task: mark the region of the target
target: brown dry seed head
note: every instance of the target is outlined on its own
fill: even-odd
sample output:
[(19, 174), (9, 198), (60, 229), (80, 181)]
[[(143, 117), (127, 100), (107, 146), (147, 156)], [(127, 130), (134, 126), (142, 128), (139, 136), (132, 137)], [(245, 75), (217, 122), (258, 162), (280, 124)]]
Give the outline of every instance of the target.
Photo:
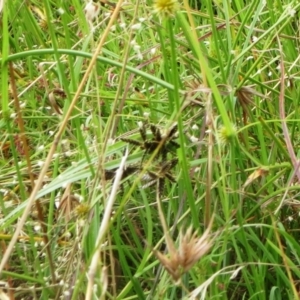
[(185, 234), (181, 230), (180, 235), (179, 250), (179, 260), (184, 272), (189, 271), (199, 259), (207, 253), (211, 247), (211, 242), (208, 237), (209, 229), (205, 231), (201, 238), (197, 237), (197, 232), (192, 233), (192, 227), (189, 227)]
[(181, 276), (182, 274), (182, 269), (180, 265), (179, 264), (179, 259), (178, 254), (177, 252), (172, 255), (169, 257), (168, 257), (162, 253), (156, 250), (154, 250), (154, 253), (155, 255), (164, 267), (169, 274), (171, 275), (175, 282), (177, 282)]
[(209, 237), (209, 233), (211, 228), (212, 222), (206, 230), (203, 235), (199, 238), (196, 232), (192, 233), (192, 227), (189, 227), (184, 234), (182, 230), (180, 233), (178, 249), (175, 249), (173, 241), (169, 241), (167, 244), (169, 254), (165, 255), (158, 251), (154, 250), (154, 253), (158, 259), (172, 277), (176, 282), (179, 280), (182, 274), (187, 272), (196, 264), (198, 260), (208, 252), (211, 247), (212, 243)]

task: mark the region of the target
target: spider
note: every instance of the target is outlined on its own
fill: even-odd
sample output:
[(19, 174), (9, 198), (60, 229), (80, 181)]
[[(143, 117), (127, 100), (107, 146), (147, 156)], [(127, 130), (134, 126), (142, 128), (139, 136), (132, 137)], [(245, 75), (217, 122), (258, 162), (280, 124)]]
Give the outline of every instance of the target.
[[(155, 156), (157, 157), (161, 156), (162, 161), (166, 161), (168, 152), (173, 151), (171, 150), (180, 146), (174, 141), (176, 130), (177, 132), (177, 125), (173, 126), (167, 133), (168, 134), (163, 135), (158, 127), (153, 124), (148, 124), (143, 123), (139, 126), (139, 130), (142, 140), (143, 141), (132, 140), (134, 139), (121, 138), (122, 141), (138, 146), (145, 151), (143, 155), (141, 163), (142, 163), (146, 155), (154, 152), (158, 147), (161, 144), (160, 148)], [(151, 131), (153, 136), (152, 139), (148, 140), (146, 135), (147, 125), (149, 125)]]
[(156, 166), (157, 168), (156, 172), (148, 170), (145, 175), (144, 174), (143, 180), (148, 182), (143, 185), (142, 188), (146, 188), (154, 185), (158, 182), (159, 195), (161, 196), (163, 193), (165, 182), (166, 178), (167, 179), (172, 182), (176, 182), (175, 179), (171, 173), (171, 169), (173, 169), (176, 165), (178, 162), (178, 160), (179, 159), (175, 158), (169, 161), (165, 161), (160, 163)]

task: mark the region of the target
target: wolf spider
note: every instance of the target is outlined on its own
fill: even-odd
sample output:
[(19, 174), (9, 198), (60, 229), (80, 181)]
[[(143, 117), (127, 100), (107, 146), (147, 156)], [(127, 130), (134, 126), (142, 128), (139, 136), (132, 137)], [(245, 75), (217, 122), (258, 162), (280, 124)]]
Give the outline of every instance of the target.
[[(172, 151), (173, 148), (178, 148), (179, 144), (174, 141), (177, 130), (177, 125), (173, 126), (167, 133), (166, 135), (163, 135), (158, 127), (153, 124), (147, 124), (143, 123), (139, 128), (140, 136), (141, 134), (142, 141), (135, 140), (126, 138), (121, 138), (121, 140), (130, 144), (140, 147), (144, 152), (141, 163), (142, 163), (146, 155), (154, 153), (159, 146), (161, 147), (157, 151), (157, 155), (156, 153), (155, 158), (161, 157), (162, 161), (166, 161), (168, 152)], [(146, 130), (147, 132), (147, 126), (149, 126), (153, 136), (152, 139), (147, 139)]]

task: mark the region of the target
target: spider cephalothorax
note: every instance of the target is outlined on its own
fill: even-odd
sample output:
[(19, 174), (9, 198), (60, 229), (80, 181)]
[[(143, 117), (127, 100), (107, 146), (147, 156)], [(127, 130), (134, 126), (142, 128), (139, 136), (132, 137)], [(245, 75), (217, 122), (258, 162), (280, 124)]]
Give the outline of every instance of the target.
[(171, 171), (176, 165), (179, 159), (175, 158), (171, 160), (159, 163), (152, 169), (151, 170), (147, 170), (145, 175), (143, 176), (142, 180), (147, 182), (141, 187), (146, 188), (152, 186), (158, 183), (158, 187), (159, 195), (162, 195), (165, 183), (166, 178), (167, 179), (172, 182), (176, 182), (175, 179), (172, 174)]
[[(135, 140), (126, 138), (121, 138), (122, 141), (138, 146), (145, 151), (142, 158), (142, 162), (147, 154), (152, 154), (157, 150), (156, 158), (161, 157), (163, 162), (166, 160), (168, 152), (172, 151), (175, 147), (175, 149), (180, 146), (174, 141), (177, 130), (177, 125), (173, 126), (170, 130), (163, 135), (160, 130), (157, 126), (153, 124), (149, 124), (141, 123), (139, 126), (139, 130), (142, 140), (143, 141), (139, 141)], [(147, 129), (149, 126), (152, 133), (152, 139), (147, 139)]]

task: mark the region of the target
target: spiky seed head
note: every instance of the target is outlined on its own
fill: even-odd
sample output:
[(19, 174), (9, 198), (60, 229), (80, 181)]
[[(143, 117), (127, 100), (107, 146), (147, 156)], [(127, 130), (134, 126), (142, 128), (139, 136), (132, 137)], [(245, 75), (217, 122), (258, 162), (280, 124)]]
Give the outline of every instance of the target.
[(178, 249), (176, 249), (174, 243), (169, 236), (167, 242), (167, 246), (169, 254), (165, 255), (158, 251), (154, 250), (155, 255), (170, 275), (171, 275), (175, 282), (178, 282), (182, 274), (187, 272), (194, 266), (196, 262), (208, 252), (211, 247), (212, 243), (211, 239), (209, 237), (210, 230), (212, 225), (212, 220), (207, 229), (200, 238), (197, 235), (197, 233), (192, 231), (192, 227), (188, 228), (185, 233), (182, 231), (180, 232)]
[(179, 260), (182, 266), (184, 272), (189, 271), (200, 258), (209, 250), (211, 246), (211, 242), (208, 238), (209, 230), (205, 231), (201, 238), (197, 237), (197, 233), (192, 231), (192, 227), (189, 227), (184, 234), (182, 230), (180, 233), (179, 252)]
[(173, 16), (178, 8), (178, 2), (175, 0), (155, 0), (154, 3), (154, 12), (158, 14), (162, 17), (168, 17)]
[(218, 136), (222, 144), (228, 144), (232, 138), (236, 136), (237, 132), (237, 129), (235, 125), (233, 124), (231, 124), (230, 128), (229, 128), (225, 126), (221, 126), (218, 131)]
[(90, 210), (90, 208), (89, 204), (85, 203), (82, 203), (78, 205), (75, 210), (76, 216), (80, 218), (86, 218)]

